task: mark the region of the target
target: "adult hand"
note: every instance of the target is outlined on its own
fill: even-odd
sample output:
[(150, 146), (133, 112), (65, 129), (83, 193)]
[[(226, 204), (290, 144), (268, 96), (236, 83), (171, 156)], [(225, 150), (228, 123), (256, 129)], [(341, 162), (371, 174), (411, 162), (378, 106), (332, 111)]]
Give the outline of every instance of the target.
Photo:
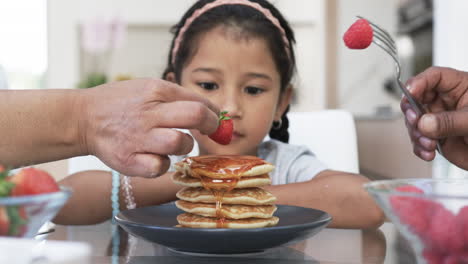
[(437, 141), (440, 140), (444, 157), (456, 165), (464, 169), (468, 169), (468, 73), (449, 68), (431, 67), (408, 81), (407, 85), (411, 93), (417, 101), (421, 102), (427, 109), (428, 113), (418, 117), (405, 97), (401, 102), (401, 108), (406, 118), (405, 122), (413, 145), (413, 152), (423, 160), (429, 161), (434, 159)]
[(189, 153), (193, 147), (193, 138), (189, 135), (172, 128), (196, 129), (205, 134), (212, 134), (218, 127), (218, 109), (212, 103), (198, 95), (173, 83), (161, 80), (149, 79), (137, 79), (133, 80), (106, 84), (94, 88), (85, 90), (80, 100), (79, 108), (84, 110), (79, 120), (81, 143), (85, 153), (91, 154), (96, 156), (109, 166), (127, 175), (135, 175), (149, 177), (159, 176), (168, 170), (170, 163), (167, 155), (180, 155)]

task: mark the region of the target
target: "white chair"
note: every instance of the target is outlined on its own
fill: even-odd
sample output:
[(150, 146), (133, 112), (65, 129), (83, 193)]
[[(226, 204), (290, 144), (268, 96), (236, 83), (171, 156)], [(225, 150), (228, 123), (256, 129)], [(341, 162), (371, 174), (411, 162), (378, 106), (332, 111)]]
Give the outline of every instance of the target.
[(359, 173), (359, 169), (357, 139), (355, 125), (353, 117), (349, 112), (342, 110), (322, 110), (324, 111), (306, 112), (292, 112), (288, 113), (289, 124), (290, 144), (303, 145), (307, 146), (319, 159), (327, 165), (330, 169), (355, 173)]
[[(342, 110), (323, 110), (325, 111), (305, 112), (291, 112), (287, 114), (290, 122), (289, 128), (290, 138), (289, 143), (299, 145), (306, 145), (323, 162), (331, 169), (355, 173), (359, 172), (356, 132), (354, 121), (352, 116), (349, 112)], [(79, 171), (88, 170), (110, 170), (105, 164), (95, 157), (91, 156), (83, 156), (69, 159), (69, 173), (71, 174)], [(194, 148), (189, 155), (192, 156), (198, 155), (198, 146), (195, 142)]]
[(69, 175), (75, 173), (82, 171), (89, 170), (101, 170), (110, 171), (111, 169), (101, 161), (97, 158), (94, 156), (79, 156), (81, 157), (76, 157), (68, 159), (68, 171)]

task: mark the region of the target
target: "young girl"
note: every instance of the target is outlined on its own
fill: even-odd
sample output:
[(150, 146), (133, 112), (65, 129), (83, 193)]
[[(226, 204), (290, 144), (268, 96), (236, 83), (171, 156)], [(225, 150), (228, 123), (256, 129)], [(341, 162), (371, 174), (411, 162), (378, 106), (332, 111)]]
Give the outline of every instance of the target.
[[(369, 180), (362, 176), (327, 169), (307, 148), (288, 144), (288, 121), (287, 117), (292, 91), (290, 82), (295, 69), (294, 44), (294, 35), (287, 22), (275, 7), (265, 0), (200, 0), (193, 5), (174, 28), (174, 38), (168, 60), (168, 65), (163, 77), (204, 96), (229, 113), (234, 121), (234, 133), (230, 145), (220, 145), (197, 131), (190, 131), (198, 143), (200, 155), (213, 154), (234, 154), (258, 156), (275, 165), (276, 169), (270, 174), (273, 185), (265, 188), (278, 198), (276, 203), (315, 208), (328, 212), (333, 218), (330, 227), (349, 228), (363, 228), (378, 227), (383, 221), (383, 214), (361, 185)], [(110, 199), (112, 186), (111, 173), (103, 171), (85, 171), (68, 177), (60, 183), (74, 188), (74, 195), (55, 219), (56, 224), (92, 224), (109, 219), (112, 215)], [(120, 207), (125, 209), (125, 204), (139, 207), (159, 204), (175, 200), (175, 194), (181, 187), (172, 183), (169, 172), (157, 179), (131, 178), (120, 176), (124, 180), (119, 193)], [(171, 157), (174, 163), (184, 157)], [(268, 133), (272, 139), (262, 142)]]

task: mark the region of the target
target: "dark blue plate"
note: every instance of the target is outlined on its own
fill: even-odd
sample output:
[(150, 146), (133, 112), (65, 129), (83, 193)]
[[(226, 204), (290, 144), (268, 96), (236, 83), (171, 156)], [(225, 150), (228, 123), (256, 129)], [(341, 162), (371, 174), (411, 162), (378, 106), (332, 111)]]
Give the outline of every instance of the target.
[(279, 224), (273, 227), (246, 229), (199, 229), (174, 227), (178, 224), (176, 220), (177, 215), (183, 212), (172, 203), (163, 205), (138, 208), (120, 212), (115, 218), (118, 224), (129, 233), (133, 235), (178, 251), (209, 254), (233, 254), (259, 252), (267, 249), (298, 242), (314, 235), (323, 229), (331, 220), (331, 216), (325, 212), (319, 210), (294, 206), (277, 205), (278, 209), (274, 215), (279, 217)]

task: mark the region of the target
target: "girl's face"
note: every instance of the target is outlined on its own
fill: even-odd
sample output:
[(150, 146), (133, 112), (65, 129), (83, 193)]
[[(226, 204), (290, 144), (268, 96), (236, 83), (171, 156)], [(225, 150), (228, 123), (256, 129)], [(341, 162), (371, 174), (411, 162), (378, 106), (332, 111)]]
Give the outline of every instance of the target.
[(199, 37), (196, 53), (183, 69), (181, 75), (181, 85), (200, 94), (219, 106), (220, 110), (227, 110), (234, 122), (234, 131), (232, 140), (229, 145), (219, 145), (206, 136), (195, 130), (191, 131), (192, 134), (199, 143), (200, 155), (213, 154), (224, 154), (257, 155), (257, 147), (268, 133), (274, 120), (279, 120), (289, 103), (291, 95), (290, 87), (280, 96), (280, 76), (277, 70), (267, 43), (261, 38), (247, 37), (240, 35), (238, 30), (219, 26)]

